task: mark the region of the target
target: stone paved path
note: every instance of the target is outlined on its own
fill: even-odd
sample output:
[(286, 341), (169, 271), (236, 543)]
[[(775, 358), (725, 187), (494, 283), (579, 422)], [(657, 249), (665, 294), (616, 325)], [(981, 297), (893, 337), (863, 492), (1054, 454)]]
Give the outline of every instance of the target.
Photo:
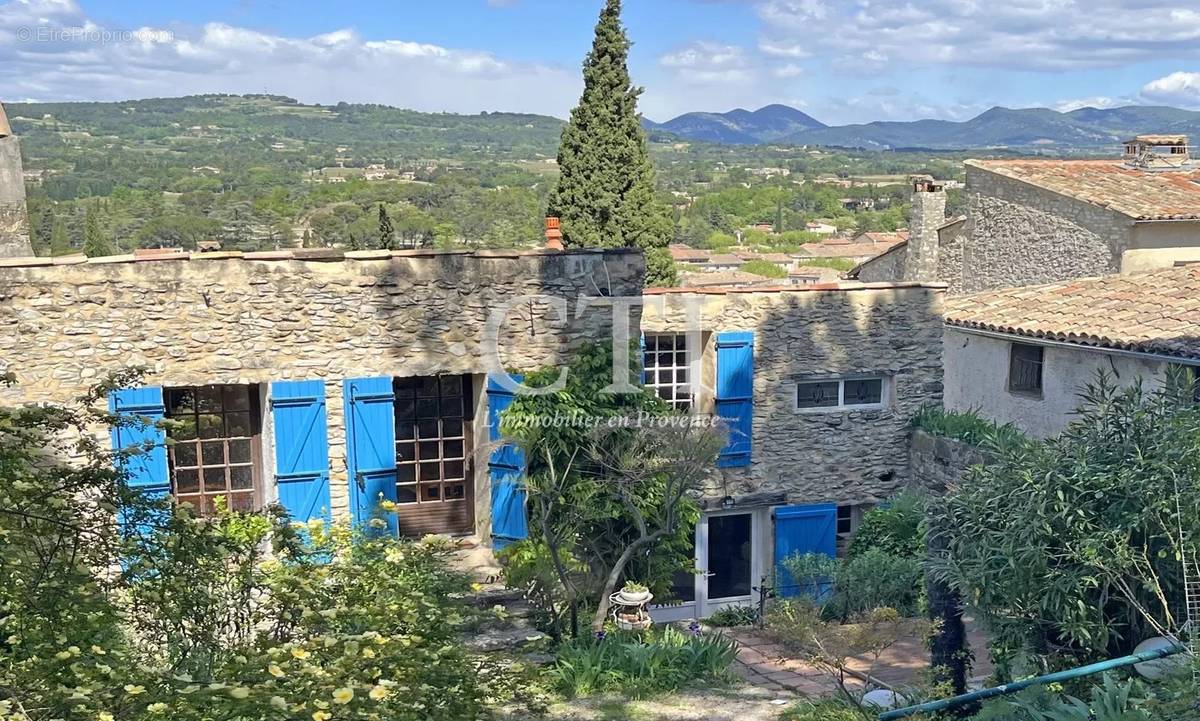
[[(838, 690), (831, 672), (790, 656), (784, 648), (776, 644), (760, 629), (743, 627), (719, 629), (739, 642), (738, 664), (734, 671), (749, 683), (770, 690), (784, 690), (810, 697), (830, 696)], [(897, 689), (920, 684), (929, 661), (928, 651), (920, 632), (910, 634), (883, 652), (877, 661), (866, 657), (851, 659), (848, 668), (861, 674), (868, 674), (882, 683)], [(977, 680), (987, 677), (993, 670), (986, 649), (986, 637), (980, 629), (968, 623), (968, 641), (976, 656), (971, 676)], [(852, 689), (864, 687), (864, 682), (851, 677), (846, 683)]]

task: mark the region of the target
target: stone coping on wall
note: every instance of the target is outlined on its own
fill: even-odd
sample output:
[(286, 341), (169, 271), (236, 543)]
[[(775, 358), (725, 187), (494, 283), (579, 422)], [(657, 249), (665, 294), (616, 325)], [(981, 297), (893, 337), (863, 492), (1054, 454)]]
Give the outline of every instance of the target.
[(782, 293), (833, 291), (920, 289), (943, 291), (948, 289), (948, 284), (932, 282), (839, 282), (837, 283), (819, 283), (800, 285), (732, 287), (693, 287), (671, 288), (647, 288), (643, 291), (644, 295), (675, 295), (686, 294), (709, 295)]
[(90, 258), (82, 254), (76, 254), (53, 257), (28, 257), (0, 258), (0, 268), (40, 267), (84, 264), (99, 265), (156, 262), (170, 262), (220, 260), (338, 262), (347, 260), (360, 261), (375, 261), (393, 258), (435, 258), (453, 256), (493, 259), (582, 255), (621, 255), (642, 253), (640, 249), (632, 248), (549, 250), (545, 249), (523, 250), (437, 250), (433, 249), (344, 251), (337, 249), (314, 248), (266, 251), (235, 251), (183, 252), (174, 250), (146, 249), (127, 254)]

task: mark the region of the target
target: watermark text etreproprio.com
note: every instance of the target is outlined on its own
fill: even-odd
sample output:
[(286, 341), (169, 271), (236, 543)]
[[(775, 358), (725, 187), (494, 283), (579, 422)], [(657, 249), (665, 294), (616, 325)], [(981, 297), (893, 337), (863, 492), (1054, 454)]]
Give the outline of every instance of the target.
[(23, 26), (16, 29), (16, 38), (22, 42), (78, 42), (103, 44), (129, 42), (171, 42), (174, 38), (174, 33), (168, 30), (145, 28), (133, 30), (126, 30), (95, 27), (52, 27), (40, 26)]

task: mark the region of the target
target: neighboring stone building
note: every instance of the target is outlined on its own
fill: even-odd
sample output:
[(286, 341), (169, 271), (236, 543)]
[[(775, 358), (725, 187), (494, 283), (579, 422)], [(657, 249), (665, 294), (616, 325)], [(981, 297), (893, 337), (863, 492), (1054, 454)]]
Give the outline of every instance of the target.
[[(831, 259), (839, 259), (857, 262), (862, 262), (886, 252), (908, 240), (907, 233), (902, 231), (897, 233), (864, 233), (854, 238), (836, 237), (802, 245), (798, 251), (791, 256), (800, 263), (814, 258)], [(898, 278), (888, 278), (886, 282), (901, 280)]]
[(914, 284), (854, 284), (766, 289), (648, 290), (642, 316), (647, 384), (676, 407), (730, 419), (732, 438), (705, 493), (707, 511), (697, 532), (697, 567), (711, 575), (683, 575), (676, 592), (688, 602), (659, 612), (661, 618), (704, 616), (723, 605), (754, 602), (759, 579), (771, 577), (774, 560), (794, 552), (835, 552), (851, 534), (862, 510), (900, 491), (909, 481), (909, 420), (922, 405), (941, 403), (941, 338), (943, 286)]
[(1055, 436), (1065, 428), (1079, 404), (1079, 391), (1104, 371), (1120, 386), (1142, 382), (1147, 389), (1162, 386), (1172, 365), (1193, 376), (1200, 365), (1200, 264), (990, 292), (948, 300), (944, 340), (945, 408), (955, 411), (973, 410), (998, 423), (1012, 423), (1035, 437)]
[(1146, 136), (1127, 141), (1124, 160), (1063, 160), (1029, 159), (971, 160), (965, 161), (967, 213), (964, 223), (944, 219), (945, 196), (942, 184), (915, 177), (913, 187), (912, 238), (903, 248), (861, 264), (850, 275), (864, 281), (909, 280), (939, 280), (949, 284), (951, 295), (1170, 266), (1185, 262), (1200, 262), (1200, 165), (1190, 157), (1185, 136)]
[(0, 104), (0, 257), (33, 256), (30, 241), (23, 170), (18, 139), (13, 134), (3, 107)]
[[(81, 257), (0, 259), (0, 370), (16, 374), (16, 386), (0, 388), (0, 403), (70, 402), (109, 373), (135, 366), (146, 367), (145, 387), (112, 395), (114, 411), (180, 420), (172, 449), (151, 454), (133, 482), (208, 507), (216, 495), (227, 495), (238, 508), (279, 501), (301, 520), (317, 517), (364, 520), (373, 513), (380, 494), (399, 502), (400, 531), (413, 536), (435, 531), (490, 536), (494, 504), (520, 503), (519, 496), (496, 496), (499, 467), (489, 468), (489, 404), (491, 394), (485, 326), (493, 310), (517, 300), (499, 335), (499, 363), (505, 368), (531, 369), (563, 360), (582, 342), (609, 340), (613, 317), (605, 296), (639, 296), (645, 269), (638, 251), (504, 252), (295, 251), (257, 253), (150, 253), (93, 259)], [(527, 296), (541, 293), (565, 299), (564, 309)], [(592, 303), (581, 313), (578, 299)]]

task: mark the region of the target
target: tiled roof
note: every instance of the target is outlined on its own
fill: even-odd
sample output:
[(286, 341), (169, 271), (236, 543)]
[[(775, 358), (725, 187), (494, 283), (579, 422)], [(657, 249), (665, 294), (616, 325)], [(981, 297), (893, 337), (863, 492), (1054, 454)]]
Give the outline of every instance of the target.
[(1200, 359), (1200, 264), (1131, 274), (1081, 279), (1045, 285), (1007, 289), (947, 300), (945, 312), (946, 323), (950, 325), (1086, 345)]
[(966, 164), (1058, 193), (1065, 196), (1113, 210), (1137, 220), (1159, 220), (1200, 219), (1200, 169), (1163, 171), (1140, 170), (1113, 160), (1046, 160), (1017, 159), (1013, 160), (966, 160)]
[(905, 241), (897, 239), (893, 242), (885, 243), (805, 243), (794, 256), (802, 261), (805, 256), (829, 258), (864, 258), (878, 255)]
[(855, 237), (855, 241), (865, 243), (883, 243), (891, 245), (908, 240), (909, 234), (907, 230), (901, 230), (894, 232), (864, 232)]
[(835, 282), (842, 278), (842, 272), (836, 269), (823, 266), (819, 266), (805, 265), (801, 264), (792, 268), (789, 272), (789, 277), (816, 277), (820, 279), (819, 282)]
[(686, 272), (681, 275), (681, 287), (739, 286), (771, 284), (778, 284), (777, 280), (754, 274), (740, 271), (723, 271), (719, 272)]
[(673, 260), (681, 262), (701, 262), (709, 257), (711, 252), (707, 250), (703, 250), (694, 248), (685, 244), (670, 244), (668, 248)]

